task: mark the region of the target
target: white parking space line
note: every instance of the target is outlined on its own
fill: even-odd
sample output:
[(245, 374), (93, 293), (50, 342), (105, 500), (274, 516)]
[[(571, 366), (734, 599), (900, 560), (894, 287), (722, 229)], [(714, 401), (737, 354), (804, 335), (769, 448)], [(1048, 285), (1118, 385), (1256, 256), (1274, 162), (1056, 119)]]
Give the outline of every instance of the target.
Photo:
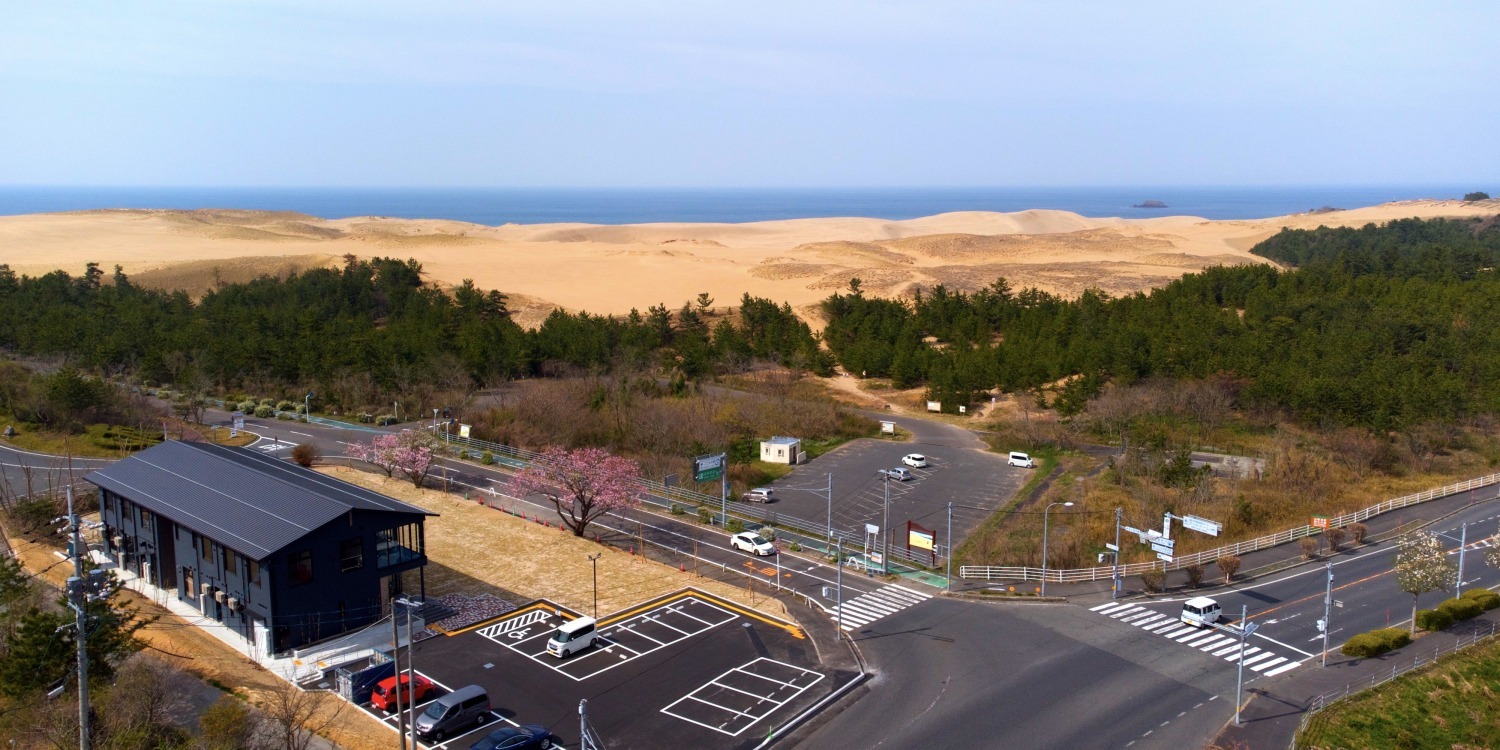
[[(768, 658), (762, 657), (725, 672), (661, 709), (662, 713), (732, 737), (739, 735), (784, 705), (793, 700), (824, 679), (824, 674)], [(724, 705), (700, 696), (699, 693), (714, 687), (728, 690), (757, 699), (756, 705), (746, 710)], [(804, 685), (774, 679), (753, 671), (754, 665), (762, 662), (774, 664), (799, 672), (801, 676), (811, 675), (815, 678)], [(721, 681), (735, 673), (757, 677), (780, 686), (771, 690), (770, 694), (763, 694), (726, 684)], [(707, 706), (714, 710), (732, 715), (717, 726), (704, 722), (714, 719), (699, 715), (703, 722), (685, 714), (690, 713), (686, 707), (673, 710), (687, 701), (692, 701), (696, 704)], [(792, 688), (791, 694), (779, 699), (774, 695), (785, 688)], [(726, 724), (733, 724), (737, 719), (749, 719), (742, 726), (725, 728)]]

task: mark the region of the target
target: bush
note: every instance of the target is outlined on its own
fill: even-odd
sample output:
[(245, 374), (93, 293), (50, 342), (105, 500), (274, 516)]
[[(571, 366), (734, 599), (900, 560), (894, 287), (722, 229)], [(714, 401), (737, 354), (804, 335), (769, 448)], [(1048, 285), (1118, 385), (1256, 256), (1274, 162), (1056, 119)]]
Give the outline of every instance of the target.
[(1363, 544), (1369, 528), (1363, 523), (1356, 523), (1347, 527), (1350, 533), (1354, 544)]
[(735, 534), (745, 531), (744, 522), (737, 518), (730, 518), (725, 525), (725, 530), (731, 534)]
[(1399, 649), (1411, 643), (1411, 636), (1408, 630), (1403, 628), (1385, 628), (1371, 631), (1370, 634), (1382, 641), (1388, 650)]
[(1473, 599), (1457, 598), (1451, 598), (1439, 604), (1437, 609), (1451, 616), (1454, 622), (1467, 620), (1482, 614), (1484, 607), (1477, 601)]
[(1144, 588), (1149, 592), (1155, 593), (1163, 590), (1165, 582), (1165, 572), (1157, 569), (1151, 569), (1143, 572), (1140, 576)]
[(257, 405), (254, 401), (248, 400), (239, 402), (235, 406), (236, 410), (249, 414), (255, 411)]
[(1200, 587), (1204, 578), (1205, 570), (1203, 566), (1195, 564), (1186, 566), (1183, 569), (1186, 576), (1187, 583), (1194, 588)]
[(1347, 529), (1336, 527), (1327, 529), (1324, 534), (1331, 552), (1338, 552), (1342, 545), (1348, 534)]
[(318, 449), (313, 445), (306, 443), (302, 443), (295, 446), (291, 452), (291, 457), (293, 462), (301, 466), (310, 468), (320, 456)]
[(789, 550), (793, 552), (800, 552), (802, 549), (801, 545), (798, 542), (794, 541), (789, 544)]
[(1490, 610), (1500, 607), (1500, 595), (1489, 589), (1477, 588), (1464, 592), (1462, 598), (1472, 600), (1478, 602), (1484, 610)]
[(707, 508), (699, 508), (698, 513), (699, 522), (703, 524), (711, 524), (713, 515)]
[(277, 411), (289, 412), (295, 410), (296, 404), (288, 400), (284, 400), (277, 403), (275, 407)]
[(273, 401), (268, 398), (263, 398), (258, 400), (258, 406), (273, 406)]
[(382, 426), (386, 426), (394, 424), (399, 420), (393, 415), (383, 414), (375, 417), (375, 424)]
[(1309, 560), (1317, 558), (1320, 549), (1320, 545), (1317, 539), (1313, 537), (1303, 537), (1299, 542), (1300, 549), (1304, 558)]
[(1368, 658), (1377, 656), (1390, 650), (1382, 640), (1369, 633), (1362, 633), (1352, 637), (1342, 645), (1340, 650), (1344, 655), (1359, 658)]
[(273, 408), (269, 405), (262, 404), (254, 408), (253, 415), (258, 418), (269, 418), (273, 416), (274, 412)]
[(1242, 561), (1238, 556), (1230, 554), (1220, 556), (1215, 562), (1224, 575), (1224, 583), (1227, 585), (1241, 566)]
[(1490, 196), (1486, 192), (1480, 191), (1466, 193), (1463, 199), (1466, 202), (1472, 202), (1485, 200), (1489, 200)]
[(1418, 628), (1429, 631), (1438, 631), (1449, 627), (1453, 622), (1451, 615), (1444, 611), (1428, 609), (1417, 611), (1415, 618), (1415, 623)]
[(495, 461), (493, 453), (489, 451), (484, 451), (481, 455), (481, 463), (485, 465), (492, 465)]
[(685, 511), (683, 507), (675, 503), (670, 505), (670, 513), (673, 515), (684, 515)]

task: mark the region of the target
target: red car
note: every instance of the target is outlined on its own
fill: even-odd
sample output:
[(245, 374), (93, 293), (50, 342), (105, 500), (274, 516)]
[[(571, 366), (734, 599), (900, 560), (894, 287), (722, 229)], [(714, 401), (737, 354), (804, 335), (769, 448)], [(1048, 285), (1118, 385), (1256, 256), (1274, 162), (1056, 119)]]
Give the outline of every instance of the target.
[[(434, 691), (434, 686), (429, 680), (419, 675), (415, 677), (414, 688), (409, 684), (408, 674), (402, 674), (399, 679), (403, 688), (400, 698), (402, 709), (408, 707), (413, 699), (419, 704), (430, 699)], [(397, 689), (396, 691), (397, 677), (393, 676), (380, 681), (374, 688), (371, 697), (371, 704), (375, 708), (388, 713), (396, 710)]]

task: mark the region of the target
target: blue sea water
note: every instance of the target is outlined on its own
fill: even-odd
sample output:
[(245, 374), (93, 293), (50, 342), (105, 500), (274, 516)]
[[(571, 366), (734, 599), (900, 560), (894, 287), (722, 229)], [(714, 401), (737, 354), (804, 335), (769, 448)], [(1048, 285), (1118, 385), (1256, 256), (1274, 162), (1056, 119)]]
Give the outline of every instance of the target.
[[(1190, 215), (1213, 219), (1253, 219), (1302, 212), (1321, 207), (1352, 208), (1399, 200), (1426, 198), (1454, 198), (1486, 186), (1412, 185), (1404, 186), (1313, 186), (1213, 187), (1209, 186), (984, 188), (666, 189), (410, 188), (52, 187), (0, 186), (0, 215), (70, 211), (104, 208), (227, 208), (295, 211), (319, 217), (375, 216), (448, 219), (489, 225), (570, 222), (609, 224), (660, 222), (741, 222), (838, 216), (858, 216), (900, 220), (954, 211), (1020, 211), (1030, 209), (1059, 209), (1091, 217), (1140, 218), (1167, 215)], [(1132, 208), (1145, 200), (1163, 201), (1165, 209)]]

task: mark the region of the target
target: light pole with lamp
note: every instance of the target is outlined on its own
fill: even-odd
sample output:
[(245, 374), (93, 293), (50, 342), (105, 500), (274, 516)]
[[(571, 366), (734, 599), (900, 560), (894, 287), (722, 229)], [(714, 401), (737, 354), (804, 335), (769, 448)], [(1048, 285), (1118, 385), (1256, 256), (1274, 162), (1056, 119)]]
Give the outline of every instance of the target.
[(313, 392), (307, 392), (305, 399), (304, 422), (311, 423), (311, 418), (310, 401), (314, 394)]
[(587, 556), (593, 565), (593, 615), (597, 620), (597, 561), (602, 556), (602, 552)]
[(1048, 515), (1052, 507), (1059, 505), (1066, 507), (1072, 507), (1075, 503), (1071, 501), (1057, 501), (1049, 504), (1044, 510), (1044, 529), (1042, 557), (1041, 595), (1046, 596), (1047, 549), (1048, 543)]
[(888, 555), (889, 537), (889, 515), (890, 493), (889, 487), (890, 473), (884, 473), (884, 505), (881, 541), (882, 567), (882, 575), (889, 575), (889, 559)]

